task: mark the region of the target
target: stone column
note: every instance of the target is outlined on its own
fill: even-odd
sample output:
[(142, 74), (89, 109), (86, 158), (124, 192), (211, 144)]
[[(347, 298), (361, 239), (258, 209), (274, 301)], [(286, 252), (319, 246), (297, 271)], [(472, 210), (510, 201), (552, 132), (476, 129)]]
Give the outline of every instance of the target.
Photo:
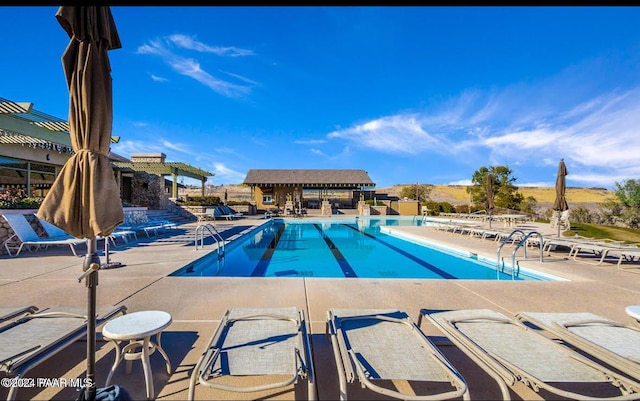
[(321, 208), (321, 216), (331, 216), (332, 214), (332, 209), (331, 204), (330, 202), (325, 200), (326, 201), (322, 201)]

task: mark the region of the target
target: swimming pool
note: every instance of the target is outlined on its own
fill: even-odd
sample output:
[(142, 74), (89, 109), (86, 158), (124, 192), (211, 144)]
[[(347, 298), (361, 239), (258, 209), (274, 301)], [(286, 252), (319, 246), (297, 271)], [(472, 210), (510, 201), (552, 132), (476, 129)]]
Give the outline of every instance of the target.
[[(432, 247), (380, 232), (383, 226), (422, 225), (421, 219), (397, 217), (389, 218), (358, 217), (345, 219), (311, 220), (274, 219), (226, 245), (224, 256), (214, 251), (174, 272), (171, 276), (201, 277), (206, 276), (261, 277), (372, 278), (460, 279), (485, 280), (513, 280), (511, 273), (496, 272), (495, 262), (481, 259), (476, 254), (450, 249)], [(515, 280), (554, 280), (547, 276), (521, 270)]]

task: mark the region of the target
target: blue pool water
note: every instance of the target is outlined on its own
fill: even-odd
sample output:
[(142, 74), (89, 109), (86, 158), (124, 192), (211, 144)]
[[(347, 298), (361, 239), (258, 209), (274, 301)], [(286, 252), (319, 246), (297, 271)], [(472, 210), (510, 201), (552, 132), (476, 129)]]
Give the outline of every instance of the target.
[[(227, 244), (223, 257), (219, 257), (218, 252), (214, 251), (174, 272), (171, 276), (291, 277), (345, 278), (405, 278), (440, 279), (513, 280), (511, 273), (496, 272), (495, 262), (479, 260), (476, 255), (450, 249), (437, 249), (380, 232), (381, 226), (420, 225), (422, 221), (405, 218), (377, 218), (361, 217), (341, 220), (335, 218), (328, 220), (304, 220), (274, 219), (245, 235)], [(516, 280), (548, 280), (551, 278), (521, 271)]]

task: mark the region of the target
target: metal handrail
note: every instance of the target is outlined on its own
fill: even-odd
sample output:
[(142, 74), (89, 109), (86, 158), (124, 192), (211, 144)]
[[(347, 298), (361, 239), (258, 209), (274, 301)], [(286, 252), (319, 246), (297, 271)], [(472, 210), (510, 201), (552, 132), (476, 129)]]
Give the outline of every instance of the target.
[[(542, 234), (536, 231), (531, 231), (525, 235), (523, 239), (521, 239), (514, 249), (512, 253), (512, 279), (516, 278), (514, 275), (516, 263), (515, 262), (515, 256), (518, 248), (524, 245), (523, 252), (525, 258), (527, 257), (526, 252), (526, 244), (527, 240), (530, 236), (534, 234), (538, 235), (540, 243), (540, 262), (543, 262), (543, 239)], [(519, 271), (520, 267), (518, 263), (518, 272), (515, 276), (519, 275)]]
[[(209, 233), (214, 239), (218, 248), (218, 259), (222, 258), (224, 255), (225, 245), (225, 241), (218, 231), (215, 226), (209, 223), (197, 225), (195, 232), (195, 249), (198, 250), (198, 244), (200, 241), (200, 247), (204, 248), (204, 230), (206, 229)], [(200, 233), (200, 236), (197, 235)], [(222, 250), (222, 252), (219, 251)]]
[[(502, 247), (512, 238), (514, 234), (519, 233), (525, 236), (525, 234), (522, 230), (518, 229), (515, 229), (508, 235), (506, 239), (502, 242), (497, 251), (497, 264), (496, 268), (497, 278), (499, 278), (499, 274), (502, 269), (503, 271), (504, 265), (504, 263), (502, 263), (502, 268), (501, 270), (500, 262), (501, 260), (500, 255)], [(513, 268), (512, 266), (512, 277), (513, 275)]]

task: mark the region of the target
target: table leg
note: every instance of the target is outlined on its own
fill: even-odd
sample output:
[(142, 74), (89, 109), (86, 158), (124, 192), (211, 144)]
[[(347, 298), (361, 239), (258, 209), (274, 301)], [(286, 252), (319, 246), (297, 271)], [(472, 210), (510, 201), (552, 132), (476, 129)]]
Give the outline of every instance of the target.
[(118, 341), (113, 341), (115, 346), (116, 354), (115, 359), (108, 376), (105, 383), (105, 387), (109, 386), (111, 380), (113, 375), (123, 356), (122, 355)]
[(142, 354), (142, 362), (145, 379), (146, 385), (146, 391), (148, 399), (154, 399), (154, 386), (149, 357), (149, 346), (150, 336), (146, 336), (148, 337), (144, 337), (143, 343)]
[(163, 350), (161, 342), (161, 336), (162, 332), (159, 332), (156, 336), (156, 340), (157, 344), (156, 345), (156, 349), (158, 350), (165, 360), (166, 364), (167, 372), (169, 374), (171, 374), (171, 367), (169, 358), (165, 351)]

